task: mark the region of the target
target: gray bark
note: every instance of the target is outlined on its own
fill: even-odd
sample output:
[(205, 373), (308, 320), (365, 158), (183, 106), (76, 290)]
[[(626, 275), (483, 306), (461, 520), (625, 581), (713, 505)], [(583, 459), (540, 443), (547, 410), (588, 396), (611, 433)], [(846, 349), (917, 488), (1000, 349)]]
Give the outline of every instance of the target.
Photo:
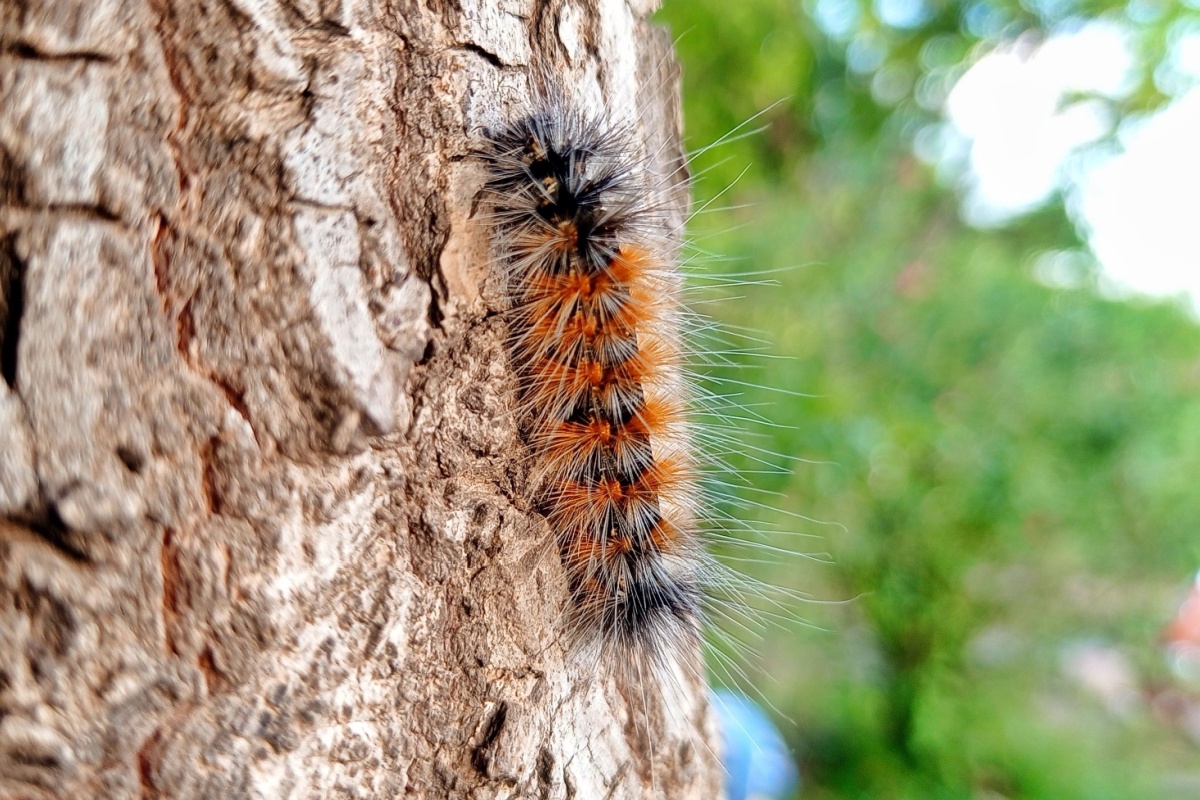
[[(365, 0), (4, 0), (0, 5), (0, 545), (0, 796), (27, 798), (627, 797), (714, 798), (720, 790), (698, 654), (677, 675), (680, 689), (659, 697), (569, 656), (558, 632), (567, 589), (547, 525), (530, 507), (512, 410), (514, 382), (503, 354), (502, 298), (490, 269), (486, 231), (472, 214), (481, 168), (470, 156), (482, 129), (527, 110), (534, 65), (549, 70), (585, 102), (638, 114), (640, 133), (665, 176), (680, 166), (676, 75), (667, 34), (646, 22), (654, 0), (394, 2)], [(682, 215), (685, 191), (671, 195)]]

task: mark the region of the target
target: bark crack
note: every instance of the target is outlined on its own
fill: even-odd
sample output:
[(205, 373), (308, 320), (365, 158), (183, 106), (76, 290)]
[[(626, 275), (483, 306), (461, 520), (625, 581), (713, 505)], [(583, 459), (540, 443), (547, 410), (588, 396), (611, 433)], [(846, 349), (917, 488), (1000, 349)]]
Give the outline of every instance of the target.
[(502, 61), (498, 55), (473, 42), (464, 42), (459, 45), (457, 49), (463, 52), (475, 54), (486, 61), (495, 68), (503, 70), (509, 66)]
[(164, 526), (160, 551), (160, 565), (162, 585), (162, 607), (164, 638), (164, 645), (169, 654), (178, 655), (173, 629), (175, 623), (179, 615), (179, 573), (174, 550), (174, 542), (175, 530)]
[(156, 759), (151, 751), (156, 750), (161, 738), (161, 728), (156, 728), (145, 741), (136, 754), (136, 760), (140, 791), (139, 795), (142, 800), (157, 800), (162, 796), (156, 785), (154, 773)]
[(15, 235), (9, 235), (0, 242), (0, 298), (4, 299), (0, 307), (3, 317), (0, 321), (0, 373), (9, 387), (16, 390), (18, 349), (21, 321), (24, 311), (24, 264), (19, 260), (15, 251)]
[(45, 62), (82, 62), (106, 64), (112, 64), (116, 62), (115, 58), (108, 54), (88, 50), (68, 51), (60, 53), (51, 53), (40, 50), (27, 42), (16, 42), (0, 45), (0, 54), (10, 55), (20, 59)]
[(64, 220), (100, 222), (111, 224), (126, 233), (131, 230), (130, 226), (113, 211), (99, 204), (75, 203), (50, 203), (31, 205), (25, 202), (9, 204), (10, 210), (52, 217), (56, 220)]
[(494, 745), (504, 727), (507, 718), (508, 706), (507, 702), (501, 701), (497, 706), (485, 726), (484, 731), (479, 742), (472, 750), (471, 761), (472, 765), (481, 776), (490, 777), (490, 767), (495, 756)]
[(212, 437), (199, 448), (199, 455), (202, 467), (201, 489), (210, 516), (217, 516), (222, 514), (222, 502), (220, 494), (217, 488), (218, 472), (214, 462), (215, 448), (218, 441), (217, 437)]
[(150, 243), (150, 254), (157, 290), (163, 302), (164, 310), (169, 313), (170, 289), (169, 276), (169, 264), (164, 248), (168, 228), (166, 216), (160, 211), (154, 218), (156, 227)]

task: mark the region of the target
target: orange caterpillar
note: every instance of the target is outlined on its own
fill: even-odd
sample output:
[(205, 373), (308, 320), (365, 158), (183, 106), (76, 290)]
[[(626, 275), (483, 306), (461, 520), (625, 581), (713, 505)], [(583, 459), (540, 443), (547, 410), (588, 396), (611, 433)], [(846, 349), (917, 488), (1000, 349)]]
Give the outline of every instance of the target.
[(576, 642), (608, 654), (665, 666), (681, 645), (699, 641), (703, 577), (709, 564), (696, 527), (697, 477), (686, 417), (689, 395), (680, 364), (681, 291), (665, 219), (652, 200), (645, 164), (635, 156), (631, 135), (580, 112), (555, 106), (488, 135), (486, 192), (492, 212), (494, 247), (506, 276), (510, 301), (510, 356), (518, 373), (521, 430), (534, 459), (534, 495), (555, 534), (573, 598), (568, 617)]

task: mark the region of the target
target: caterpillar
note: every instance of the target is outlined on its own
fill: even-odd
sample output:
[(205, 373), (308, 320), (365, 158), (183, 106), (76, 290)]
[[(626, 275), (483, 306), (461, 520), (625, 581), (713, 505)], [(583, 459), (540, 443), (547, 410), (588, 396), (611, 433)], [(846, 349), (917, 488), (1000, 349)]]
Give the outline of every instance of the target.
[(566, 616), (574, 644), (610, 661), (667, 667), (679, 651), (700, 641), (705, 580), (710, 566), (697, 526), (698, 472), (688, 417), (691, 390), (681, 365), (681, 328), (685, 314), (670, 225), (653, 192), (652, 177), (631, 130), (556, 99), (517, 122), (486, 132), (484, 193), (490, 212), (493, 251), (502, 271), (510, 304), (508, 353), (518, 379), (518, 423), (533, 460), (531, 481), (536, 504), (552, 528), (567, 578), (572, 605)]

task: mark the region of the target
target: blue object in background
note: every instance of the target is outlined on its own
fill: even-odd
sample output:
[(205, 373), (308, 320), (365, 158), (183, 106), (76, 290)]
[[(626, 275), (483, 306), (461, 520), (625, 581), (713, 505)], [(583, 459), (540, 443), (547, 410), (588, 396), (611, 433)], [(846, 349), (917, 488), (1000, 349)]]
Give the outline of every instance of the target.
[(724, 743), (722, 760), (726, 772), (725, 789), (728, 800), (783, 800), (791, 796), (799, 782), (799, 773), (780, 734), (765, 713), (745, 696), (721, 688), (713, 693), (713, 705), (718, 711)]

